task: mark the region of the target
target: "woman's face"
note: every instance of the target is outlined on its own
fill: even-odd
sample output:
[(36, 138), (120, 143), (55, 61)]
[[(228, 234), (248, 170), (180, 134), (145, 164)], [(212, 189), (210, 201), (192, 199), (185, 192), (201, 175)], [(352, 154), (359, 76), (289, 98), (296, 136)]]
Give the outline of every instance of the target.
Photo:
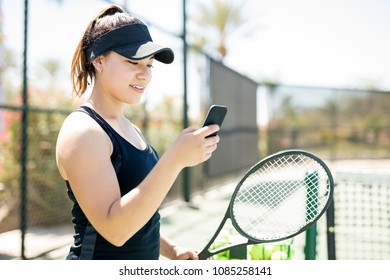
[(113, 98), (122, 103), (129, 104), (138, 104), (148, 85), (151, 79), (151, 71), (153, 60), (153, 56), (140, 60), (131, 60), (112, 51), (101, 58), (101, 69), (98, 74), (99, 84), (104, 94), (110, 95)]

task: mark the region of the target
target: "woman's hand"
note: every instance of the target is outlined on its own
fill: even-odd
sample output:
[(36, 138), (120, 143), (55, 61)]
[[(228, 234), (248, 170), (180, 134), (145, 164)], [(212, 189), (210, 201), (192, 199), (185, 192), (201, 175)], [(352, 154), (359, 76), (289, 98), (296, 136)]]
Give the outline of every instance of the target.
[(193, 249), (176, 246), (175, 248), (175, 252), (176, 254), (174, 260), (198, 260), (199, 258), (197, 252)]
[(214, 151), (217, 149), (217, 144), (220, 140), (219, 136), (215, 136), (207, 138), (206, 137), (211, 134), (220, 130), (218, 125), (210, 125), (200, 128), (196, 126), (192, 126), (183, 130), (179, 135), (171, 147), (168, 151), (174, 158), (175, 162), (183, 167), (189, 167), (197, 165), (209, 159)]
[(196, 250), (179, 246), (176, 244), (163, 234), (161, 232), (160, 239), (160, 254), (166, 258), (172, 260), (198, 260), (199, 258)]

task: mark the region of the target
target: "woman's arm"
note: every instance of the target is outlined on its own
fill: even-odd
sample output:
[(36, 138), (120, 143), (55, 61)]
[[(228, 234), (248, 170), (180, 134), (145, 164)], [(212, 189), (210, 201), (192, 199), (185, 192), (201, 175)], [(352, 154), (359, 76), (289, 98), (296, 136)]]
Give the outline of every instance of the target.
[(171, 147), (161, 158), (141, 184), (121, 198), (119, 186), (110, 158), (112, 147), (110, 140), (107, 135), (95, 121), (82, 113), (75, 113), (70, 115), (64, 123), (57, 142), (57, 161), (60, 172), (65, 179), (69, 180), (70, 184), (80, 206), (96, 230), (106, 239), (115, 246), (121, 246), (147, 222), (157, 210), (180, 172), (184, 167), (196, 165), (210, 158), (211, 154), (216, 148), (219, 137), (204, 138), (208, 135), (218, 130), (218, 126), (211, 126), (198, 129), (194, 127), (183, 130)]

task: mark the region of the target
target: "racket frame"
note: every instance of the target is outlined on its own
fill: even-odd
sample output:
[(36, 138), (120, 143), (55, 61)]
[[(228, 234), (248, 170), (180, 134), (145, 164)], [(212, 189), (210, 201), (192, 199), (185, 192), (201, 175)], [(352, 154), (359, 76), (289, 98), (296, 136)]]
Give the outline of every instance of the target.
[[(204, 248), (198, 255), (200, 260), (205, 260), (214, 255), (237, 247), (263, 243), (268, 243), (282, 241), (293, 237), (303, 232), (316, 223), (329, 207), (333, 199), (334, 180), (330, 170), (323, 160), (308, 151), (296, 149), (291, 149), (289, 150), (284, 150), (273, 154), (266, 157), (254, 165), (246, 172), (237, 185), (232, 195), (226, 212), (216, 231)], [(281, 238), (269, 240), (256, 239), (250, 236), (243, 231), (232, 217), (233, 217), (233, 203), (238, 191), (240, 190), (241, 186), (252, 173), (258, 170), (261, 166), (277, 157), (286, 156), (290, 155), (302, 155), (313, 159), (319, 163), (322, 166), (328, 177), (329, 193), (329, 198), (321, 211), (313, 220), (297, 231), (287, 236)], [(220, 232), (225, 225), (228, 219), (230, 219), (234, 228), (239, 234), (247, 239), (246, 242), (231, 244), (209, 251), (210, 246), (214, 243)]]

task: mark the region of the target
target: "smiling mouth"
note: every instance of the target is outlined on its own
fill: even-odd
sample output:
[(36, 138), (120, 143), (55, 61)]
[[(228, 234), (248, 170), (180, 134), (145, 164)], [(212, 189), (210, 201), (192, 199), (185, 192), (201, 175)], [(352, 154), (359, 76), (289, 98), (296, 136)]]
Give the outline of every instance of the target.
[(145, 87), (143, 86), (133, 85), (129, 85), (132, 87), (139, 90), (144, 90)]

